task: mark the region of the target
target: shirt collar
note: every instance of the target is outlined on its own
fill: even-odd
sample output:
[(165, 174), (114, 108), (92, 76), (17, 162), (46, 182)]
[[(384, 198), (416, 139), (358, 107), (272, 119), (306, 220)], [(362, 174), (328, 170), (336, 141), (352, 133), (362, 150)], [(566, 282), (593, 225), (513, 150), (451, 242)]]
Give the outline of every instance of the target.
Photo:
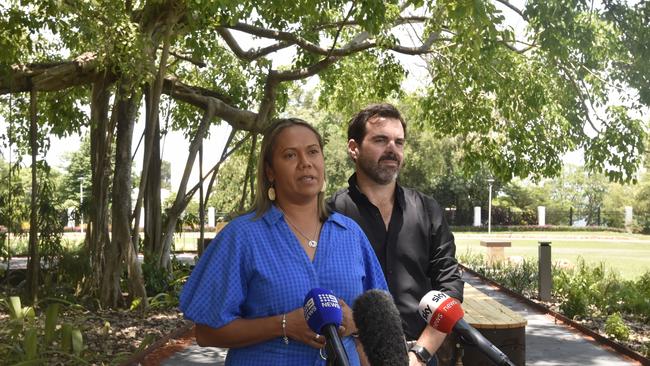
[[(353, 199), (358, 200), (360, 199), (369, 204), (371, 204), (366, 195), (361, 192), (358, 186), (356, 173), (353, 173), (348, 180), (349, 186), (349, 192)], [(403, 187), (397, 183), (396, 186), (395, 197), (396, 195), (396, 201), (399, 207), (403, 209), (405, 206), (405, 196)]]
[(279, 210), (275, 204), (272, 204), (269, 210), (266, 211), (262, 216), (262, 218), (267, 224), (272, 225), (276, 224), (279, 219), (283, 216), (282, 212)]

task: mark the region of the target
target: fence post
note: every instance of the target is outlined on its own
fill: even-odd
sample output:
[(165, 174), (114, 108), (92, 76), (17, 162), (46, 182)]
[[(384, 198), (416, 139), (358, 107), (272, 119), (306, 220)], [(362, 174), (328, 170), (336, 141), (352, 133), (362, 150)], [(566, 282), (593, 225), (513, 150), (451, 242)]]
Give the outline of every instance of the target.
[(216, 226), (215, 217), (215, 208), (213, 207), (208, 207), (208, 226), (212, 228), (213, 228)]
[(474, 209), (474, 217), (473, 226), (477, 227), (480, 226), (481, 226), (481, 210), (480, 206), (475, 206)]
[(569, 214), (569, 226), (572, 226), (573, 222), (573, 209), (574, 208), (570, 207)]
[(538, 254), (538, 292), (539, 300), (547, 302), (551, 301), (552, 280), (551, 249), (551, 241), (539, 241)]
[(629, 229), (629, 226), (632, 225), (633, 221), (633, 208), (630, 206), (626, 206), (624, 207), (625, 211), (625, 221), (624, 221), (626, 229), (630, 230)]

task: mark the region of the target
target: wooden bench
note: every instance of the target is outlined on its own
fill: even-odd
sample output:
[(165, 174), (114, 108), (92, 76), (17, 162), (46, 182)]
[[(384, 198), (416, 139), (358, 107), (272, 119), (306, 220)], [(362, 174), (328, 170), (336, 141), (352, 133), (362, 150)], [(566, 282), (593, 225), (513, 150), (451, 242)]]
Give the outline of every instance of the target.
[(481, 240), (479, 245), (487, 247), (487, 261), (489, 265), (505, 260), (504, 251), (504, 247), (511, 247), (511, 241), (483, 240)]
[[(465, 312), (464, 319), (511, 359), (517, 365), (525, 365), (525, 328), (527, 324), (527, 320), (517, 313), (511, 310), (492, 298), (470, 285), (466, 283), (464, 289), (464, 295), (463, 308)], [(462, 351), (461, 365), (471, 366), (476, 365), (489, 365), (493, 364), (475, 347), (464, 344), (452, 333), (446, 340), (444, 345), (438, 353), (441, 365), (455, 366), (461, 363), (452, 364), (453, 355), (450, 353)]]

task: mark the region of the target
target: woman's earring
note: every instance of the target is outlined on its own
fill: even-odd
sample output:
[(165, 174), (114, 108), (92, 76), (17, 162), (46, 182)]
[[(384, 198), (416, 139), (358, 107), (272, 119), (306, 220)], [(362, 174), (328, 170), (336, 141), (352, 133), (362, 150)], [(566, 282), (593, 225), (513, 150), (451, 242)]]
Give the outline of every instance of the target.
[(326, 191), (327, 187), (327, 181), (325, 180), (324, 179), (322, 187), (320, 191), (324, 193)]
[(270, 201), (275, 201), (276, 197), (276, 193), (275, 189), (273, 185), (271, 185), (268, 190), (267, 193), (268, 197)]

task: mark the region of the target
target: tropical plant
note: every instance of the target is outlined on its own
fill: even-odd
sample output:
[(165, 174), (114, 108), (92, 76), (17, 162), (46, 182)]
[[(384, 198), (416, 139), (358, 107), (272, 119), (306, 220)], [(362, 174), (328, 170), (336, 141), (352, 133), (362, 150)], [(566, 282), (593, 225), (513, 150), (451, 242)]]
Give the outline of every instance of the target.
[[(0, 345), (0, 355), (7, 364), (34, 365), (47, 363), (55, 354), (69, 363), (80, 364), (88, 364), (83, 358), (82, 353), (84, 349), (83, 336), (80, 329), (69, 323), (59, 323), (59, 314), (61, 303), (57, 302), (50, 303), (45, 310), (44, 314), (37, 314), (33, 306), (22, 307), (20, 297), (12, 296), (0, 303), (6, 308), (10, 317), (8, 323), (0, 329), (3, 333), (3, 339), (9, 339), (9, 343)], [(45, 320), (39, 319), (44, 316)]]

